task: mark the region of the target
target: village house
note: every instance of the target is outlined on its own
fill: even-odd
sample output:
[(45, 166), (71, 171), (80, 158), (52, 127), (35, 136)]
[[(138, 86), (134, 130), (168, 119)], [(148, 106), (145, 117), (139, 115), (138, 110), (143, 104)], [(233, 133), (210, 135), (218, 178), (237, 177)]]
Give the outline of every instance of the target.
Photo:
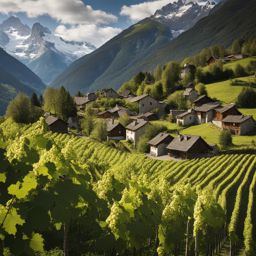
[(68, 124), (64, 121), (63, 120), (51, 115), (50, 115), (45, 118), (46, 123), (48, 126), (49, 130), (55, 133), (68, 133)]
[(106, 124), (107, 124), (107, 140), (124, 140), (126, 136), (126, 131), (125, 127), (121, 124), (119, 122), (115, 123), (114, 120), (108, 120)]
[(132, 98), (128, 98), (129, 102), (138, 104), (139, 114), (143, 114), (151, 111), (156, 109), (160, 107), (160, 105), (158, 101), (153, 98), (149, 95), (147, 94), (142, 94), (144, 95), (134, 97)]
[(251, 132), (255, 130), (255, 121), (252, 116), (236, 115), (230, 115), (226, 117), (225, 117), (222, 122), (223, 122), (223, 129), (227, 129), (230, 130), (231, 133), (235, 135), (246, 135)]
[(178, 122), (177, 121), (177, 116), (178, 116), (188, 111), (186, 110), (170, 110), (169, 117), (170, 121), (174, 123)]
[(195, 124), (197, 120), (196, 119), (196, 115), (194, 111), (194, 110), (190, 109), (192, 110), (189, 110), (177, 116), (177, 120), (176, 123), (180, 126), (189, 126)]
[(203, 105), (199, 107), (195, 107), (194, 109), (196, 113), (197, 123), (201, 124), (203, 123), (207, 123), (211, 122), (214, 118), (215, 114), (215, 110), (219, 105), (220, 107), (220, 103), (216, 102), (212, 102), (214, 103), (208, 103)]
[(166, 133), (161, 133), (159, 134), (148, 142), (148, 143), (150, 146), (150, 154), (155, 157), (156, 157), (168, 154), (167, 153), (167, 147), (169, 144), (173, 139), (174, 138), (170, 135)]
[(223, 122), (223, 121), (227, 116), (232, 115), (238, 115), (238, 116), (242, 115), (240, 111), (237, 108), (235, 104), (229, 104), (231, 105), (221, 106), (215, 109), (215, 116), (213, 122), (213, 124), (221, 128), (222, 128)]
[(128, 109), (122, 106), (116, 105), (114, 108), (101, 112), (100, 111), (97, 115), (98, 118), (109, 119), (109, 118), (113, 119), (117, 119), (124, 115), (126, 115), (131, 116), (136, 114), (132, 112)]
[(79, 97), (74, 97), (74, 101), (76, 105), (77, 110), (80, 111), (84, 111), (86, 107), (87, 104), (96, 100), (97, 98), (96, 94), (94, 93), (89, 93), (85, 96)]
[(120, 98), (120, 96), (114, 89), (110, 88), (108, 89), (103, 89), (101, 92), (101, 96), (107, 98)]
[(217, 58), (213, 57), (215, 56), (210, 56), (208, 60), (206, 61), (207, 65), (210, 65), (215, 63), (221, 59)]
[(141, 119), (139, 119), (130, 123), (126, 128), (126, 140), (131, 141), (135, 144), (133, 145), (137, 145), (137, 143), (140, 137), (144, 134), (145, 130), (149, 124), (149, 122)]
[(201, 95), (203, 96), (199, 96), (196, 100), (193, 101), (193, 105), (196, 107), (202, 106), (204, 104), (211, 103), (215, 101), (213, 100), (209, 97), (206, 95)]
[(193, 88), (186, 88), (183, 94), (184, 98), (189, 101), (193, 102), (198, 98), (198, 94), (196, 90)]
[(178, 137), (174, 138), (171, 142), (167, 147), (168, 153), (169, 151), (169, 156), (176, 158), (185, 159), (189, 159), (199, 157), (208, 153), (212, 151), (212, 147), (205, 142), (202, 138), (198, 136), (184, 135), (179, 135)]
[(153, 121), (158, 119), (157, 115), (155, 113), (151, 112), (149, 112), (136, 116), (131, 116), (131, 119), (135, 120), (136, 119), (142, 119), (146, 121)]

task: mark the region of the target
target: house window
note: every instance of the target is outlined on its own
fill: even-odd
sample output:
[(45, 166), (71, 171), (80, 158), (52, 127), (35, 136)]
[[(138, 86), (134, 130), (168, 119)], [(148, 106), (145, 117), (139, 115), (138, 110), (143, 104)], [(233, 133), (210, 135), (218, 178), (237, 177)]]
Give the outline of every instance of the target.
[(152, 102), (150, 102), (151, 107), (152, 106)]
[(142, 104), (142, 107), (144, 107), (144, 104)]

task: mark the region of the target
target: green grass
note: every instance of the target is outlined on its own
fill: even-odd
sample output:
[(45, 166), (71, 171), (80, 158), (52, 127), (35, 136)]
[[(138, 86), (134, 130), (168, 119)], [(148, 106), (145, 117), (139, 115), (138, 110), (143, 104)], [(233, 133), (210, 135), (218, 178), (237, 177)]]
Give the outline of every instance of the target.
[(239, 109), (240, 112), (245, 115), (249, 115), (253, 116), (253, 117), (256, 121), (256, 108), (254, 109)]
[[(200, 136), (210, 144), (214, 144), (219, 145), (219, 136), (222, 130), (212, 124), (207, 123), (209, 124), (204, 124), (193, 126), (192, 126), (181, 131), (182, 134)], [(256, 142), (256, 135), (252, 136), (233, 136), (233, 141), (234, 147), (231, 148), (237, 148), (256, 147), (252, 144), (252, 140)]]
[[(231, 84), (231, 80), (226, 80), (226, 81), (214, 83), (206, 85), (207, 91), (209, 96), (217, 99), (224, 103), (235, 103), (238, 96), (244, 87), (245, 86), (232, 86)], [(247, 82), (251, 82), (253, 78), (252, 76), (247, 76), (249, 77), (236, 78), (239, 80), (245, 81)]]
[(256, 57), (250, 57), (246, 58), (243, 58), (245, 59), (233, 61), (224, 65), (224, 68), (229, 69), (230, 69), (234, 70), (237, 65), (239, 64), (244, 67), (245, 67), (252, 61), (256, 61)]
[(166, 127), (167, 130), (178, 130), (182, 128), (175, 123), (171, 123), (170, 121), (164, 120), (158, 120), (156, 121), (151, 121), (151, 123), (157, 125), (161, 125), (165, 127)]
[[(251, 61), (256, 61), (256, 57), (248, 57), (243, 59), (230, 62), (223, 65), (224, 69), (230, 69), (234, 70), (237, 65), (239, 64), (245, 68)], [(206, 72), (209, 70), (209, 66), (207, 66), (203, 68), (203, 71)]]

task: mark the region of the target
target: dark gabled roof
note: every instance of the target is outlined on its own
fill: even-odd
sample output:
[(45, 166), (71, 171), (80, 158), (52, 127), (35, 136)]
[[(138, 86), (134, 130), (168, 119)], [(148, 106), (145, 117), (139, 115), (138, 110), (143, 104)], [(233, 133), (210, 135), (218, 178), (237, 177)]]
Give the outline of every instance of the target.
[(169, 141), (173, 139), (174, 138), (170, 135), (166, 133), (159, 133), (159, 134), (148, 142), (149, 145), (153, 146), (157, 146), (163, 142), (167, 139), (169, 138), (170, 139)]
[(211, 110), (215, 109), (221, 104), (217, 102), (211, 102), (213, 103), (209, 103), (203, 104), (203, 105), (199, 107), (195, 107), (195, 111), (200, 112), (207, 112)]
[(146, 118), (156, 115), (155, 113), (151, 112), (146, 112), (146, 113), (139, 115), (138, 118), (146, 117)]
[(114, 129), (119, 126), (125, 128), (122, 126), (123, 125), (118, 122), (116, 123), (112, 121), (114, 120), (109, 120), (106, 122), (107, 128), (107, 132), (110, 132)]
[(140, 120), (136, 120), (130, 123), (126, 128), (127, 130), (136, 131), (148, 124), (149, 122), (142, 119), (138, 119)]
[(113, 108), (108, 110), (110, 111), (109, 112), (113, 113), (117, 112), (121, 110), (126, 110), (128, 109), (122, 106), (117, 105)]
[(49, 117), (48, 115), (45, 119), (47, 125), (49, 126), (58, 121), (60, 121), (64, 123), (66, 122), (64, 121), (63, 120), (51, 115)]
[(172, 150), (186, 152), (188, 152), (191, 147), (197, 143), (197, 142), (202, 138), (198, 136), (186, 135), (179, 135), (179, 136), (173, 139), (171, 143), (167, 146), (167, 149)]
[(223, 122), (228, 123), (236, 123), (240, 124), (252, 118), (252, 116), (236, 115), (230, 115), (223, 119)]
[(98, 113), (97, 112), (97, 116), (103, 115), (103, 114), (107, 113), (111, 114), (113, 113), (108, 110), (104, 110), (106, 111), (102, 111)]
[(202, 95), (200, 96), (195, 100), (192, 102), (196, 103), (205, 98), (209, 100), (210, 101), (211, 101), (213, 100), (206, 95)]
[(194, 111), (193, 110), (189, 110), (185, 112), (178, 115), (177, 116), (178, 120), (179, 119), (191, 114), (194, 114)]
[(75, 104), (78, 106), (81, 106), (86, 104), (90, 102), (91, 101), (87, 98), (89, 97), (74, 97)]
[(148, 94), (144, 94), (139, 96), (138, 96), (128, 99), (130, 102), (138, 102), (147, 97), (149, 97), (149, 95)]
[(234, 104), (230, 104), (228, 105), (224, 105), (226, 106), (216, 108), (215, 110), (220, 113), (224, 113), (229, 110), (237, 106)]

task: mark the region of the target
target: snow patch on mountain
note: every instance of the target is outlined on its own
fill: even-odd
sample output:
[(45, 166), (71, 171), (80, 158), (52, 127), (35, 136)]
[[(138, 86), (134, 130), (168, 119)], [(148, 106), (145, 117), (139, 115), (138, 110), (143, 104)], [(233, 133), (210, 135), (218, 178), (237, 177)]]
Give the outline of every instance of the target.
[(220, 0), (177, 0), (176, 2), (172, 2), (169, 4), (156, 11), (152, 18), (164, 24), (169, 26), (172, 32), (173, 39), (178, 36), (185, 31), (191, 28), (196, 22), (205, 17), (208, 16), (209, 12), (215, 7)]

